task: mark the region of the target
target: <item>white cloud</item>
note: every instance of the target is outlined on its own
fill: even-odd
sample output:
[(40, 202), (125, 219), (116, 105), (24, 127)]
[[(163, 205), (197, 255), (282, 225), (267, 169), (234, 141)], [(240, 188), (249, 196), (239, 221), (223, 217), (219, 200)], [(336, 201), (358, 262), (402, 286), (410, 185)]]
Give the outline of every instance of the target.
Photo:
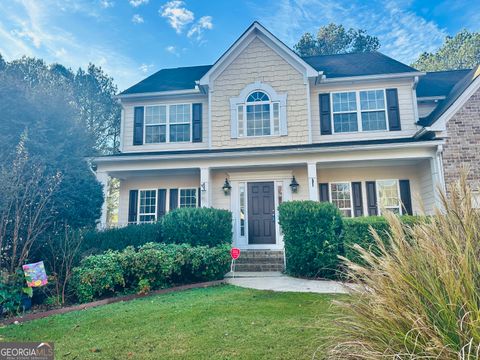
[(165, 49), (166, 51), (176, 56), (179, 56), (179, 53), (176, 47), (172, 45), (165, 47)]
[(129, 0), (130, 5), (134, 7), (138, 7), (142, 5), (150, 3), (149, 2), (149, 0)]
[[(143, 75), (136, 62), (132, 59), (118, 52), (104, 43), (91, 42), (91, 39), (78, 38), (63, 28), (55, 26), (57, 18), (65, 10), (57, 5), (61, 1), (53, 0), (38, 1), (34, 0), (18, 0), (18, 2), (6, 2), (0, 1), (0, 11), (2, 18), (0, 25), (0, 52), (8, 62), (24, 55), (38, 57), (44, 59), (47, 63), (56, 62), (73, 69), (80, 67), (86, 68), (90, 62), (102, 66), (106, 73), (113, 77), (121, 90), (140, 80)], [(87, 3), (76, 0), (83, 8), (76, 8), (84, 14), (96, 17), (88, 11)], [(69, 0), (61, 0), (62, 5), (69, 6)], [(94, 6), (90, 3), (92, 7), (98, 7), (97, 2)], [(75, 11), (70, 6), (68, 10)]]
[(173, 29), (179, 34), (182, 32), (184, 27), (190, 23), (194, 21), (194, 13), (186, 8), (184, 2), (179, 0), (174, 0), (166, 3), (159, 11), (160, 15), (168, 20), (168, 22)]
[(152, 64), (142, 64), (139, 68), (140, 71), (144, 74), (148, 73), (151, 68), (153, 68), (154, 65)]
[(100, 6), (105, 9), (110, 8), (114, 6), (114, 2), (113, 1), (105, 0), (100, 0)]
[(195, 36), (197, 40), (201, 40), (204, 31), (207, 30), (211, 30), (213, 27), (212, 17), (210, 16), (203, 16), (191, 27), (187, 34), (188, 37), (190, 38)]
[(137, 14), (134, 14), (132, 18), (132, 22), (138, 24), (144, 23), (144, 19), (141, 15)]
[(279, 0), (268, 16), (264, 16), (267, 8), (258, 8), (260, 21), (276, 35), (290, 46), (294, 45), (303, 33), (308, 31), (315, 34), (320, 26), (333, 22), (343, 24), (346, 28), (351, 27), (365, 29), (369, 34), (378, 36), (382, 45), (380, 51), (408, 64), (416, 59), (419, 54), (424, 51), (433, 51), (440, 45), (447, 34), (445, 30), (440, 28), (435, 22), (426, 20), (417, 14), (409, 10), (409, 1), (397, 2), (392, 0), (385, 2), (376, 1), (367, 5), (359, 0), (355, 1), (345, 0), (298, 0), (294, 2), (289, 0)]

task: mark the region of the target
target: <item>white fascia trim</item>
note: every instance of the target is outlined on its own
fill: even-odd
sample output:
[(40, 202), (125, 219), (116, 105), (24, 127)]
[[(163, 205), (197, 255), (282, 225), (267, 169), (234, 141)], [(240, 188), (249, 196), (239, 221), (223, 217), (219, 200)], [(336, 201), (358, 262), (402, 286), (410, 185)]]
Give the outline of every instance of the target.
[(318, 84), (327, 83), (332, 83), (352, 81), (376, 80), (388, 79), (405, 78), (415, 78), (415, 77), (427, 74), (423, 72), (409, 72), (407, 73), (403, 73), (381, 74), (374, 75), (352, 76), (348, 77), (330, 78), (327, 77), (322, 79)]
[(257, 151), (215, 153), (185, 154), (174, 154), (128, 156), (108, 157), (98, 157), (90, 159), (95, 163), (122, 162), (127, 162), (143, 160), (170, 160), (193, 159), (198, 158), (202, 159), (209, 158), (232, 158), (243, 157), (260, 156), (283, 155), (291, 153), (301, 153), (305, 154), (316, 153), (342, 152), (355, 151), (408, 148), (408, 149), (417, 148), (421, 148), (436, 147), (445, 143), (442, 139), (437, 141), (422, 141), (422, 142), (391, 144), (356, 145), (352, 145), (337, 147), (310, 148), (282, 149), (266, 151), (262, 151), (261, 148)]
[(478, 76), (467, 88), (443, 114), (437, 119), (435, 123), (428, 127), (425, 128), (430, 131), (442, 131), (446, 130), (446, 124), (455, 114), (470, 98), (480, 87), (480, 76)]
[(419, 102), (428, 101), (444, 100), (447, 97), (445, 96), (437, 96), (419, 97), (417, 95), (417, 99)]
[(198, 83), (200, 86), (209, 85), (211, 81), (215, 78), (215, 74), (220, 74), (237, 56), (247, 45), (257, 37), (258, 37), (264, 41), (283, 58), (297, 69), (302, 69), (301, 73), (305, 74), (308, 77), (316, 77), (320, 73), (302, 59), (265, 28), (257, 22), (254, 22), (250, 27), (241, 37), (237, 39), (234, 43), (217, 61), (201, 79)]
[(194, 89), (176, 90), (169, 91), (153, 92), (140, 93), (130, 94), (120, 94), (115, 96), (115, 98), (120, 99), (133, 99), (155, 97), (159, 96), (182, 95), (198, 94), (202, 94), (202, 93), (198, 87)]

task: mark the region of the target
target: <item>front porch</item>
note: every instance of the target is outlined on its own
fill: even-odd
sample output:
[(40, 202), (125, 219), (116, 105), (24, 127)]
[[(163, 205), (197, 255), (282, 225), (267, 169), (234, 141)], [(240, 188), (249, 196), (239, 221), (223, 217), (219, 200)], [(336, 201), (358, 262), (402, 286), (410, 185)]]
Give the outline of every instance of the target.
[[(284, 201), (299, 200), (329, 201), (338, 206), (345, 216), (381, 215), (385, 208), (400, 214), (431, 214), (438, 200), (435, 196), (435, 188), (443, 184), (442, 176), (435, 151), (388, 151), (382, 153), (362, 151), (345, 153), (291, 155), (287, 157), (234, 158), (230, 162), (212, 158), (207, 167), (205, 160), (196, 163), (192, 159), (173, 162), (160, 160), (136, 163), (132, 166), (125, 164), (100, 168), (97, 173), (104, 183), (109, 176), (120, 179), (120, 190), (117, 226), (157, 220), (167, 212), (179, 207), (212, 207), (230, 210), (233, 216), (233, 245), (244, 250), (283, 250), (283, 237), (278, 221), (278, 205)], [(227, 192), (224, 188), (226, 179), (231, 187)], [(298, 184), (298, 188), (292, 188), (293, 178)], [(102, 217), (102, 224), (106, 224), (106, 211)]]

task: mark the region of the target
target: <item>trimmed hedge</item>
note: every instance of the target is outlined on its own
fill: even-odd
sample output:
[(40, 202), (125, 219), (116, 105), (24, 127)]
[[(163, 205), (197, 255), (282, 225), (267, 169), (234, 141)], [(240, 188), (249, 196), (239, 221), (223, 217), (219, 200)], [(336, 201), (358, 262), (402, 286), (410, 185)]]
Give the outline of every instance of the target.
[[(363, 248), (375, 251), (376, 246), (375, 241), (370, 231), (370, 227), (376, 231), (384, 241), (386, 241), (390, 232), (389, 226), (385, 218), (380, 216), (371, 216), (367, 217), (347, 218), (343, 218), (343, 229), (344, 231), (342, 236), (345, 252), (345, 257), (354, 262), (363, 264), (363, 261), (356, 250), (352, 248), (356, 244), (360, 245)], [(407, 225), (413, 225), (425, 220), (425, 217), (413, 216), (400, 216), (401, 222)]]
[(342, 225), (342, 219), (340, 211), (333, 205), (325, 202), (307, 201), (290, 201), (282, 203), (279, 207), (279, 220), (284, 236), (286, 263), (286, 272), (294, 276), (335, 278), (340, 262), (338, 255), (343, 255), (343, 247), (341, 239)]
[(184, 284), (222, 279), (224, 274), (228, 272), (230, 264), (229, 245), (223, 245), (215, 247), (200, 246), (194, 247), (187, 244), (169, 244), (149, 243), (142, 246), (137, 250), (130, 246), (122, 251), (108, 251), (104, 254), (89, 256), (82, 261), (79, 267), (74, 268), (71, 283), (71, 290), (80, 302), (88, 302), (93, 300), (118, 294), (138, 292), (142, 293), (161, 288)]
[(122, 250), (129, 246), (138, 247), (150, 242), (161, 243), (186, 243), (195, 246), (216, 246), (222, 244), (231, 244), (232, 238), (232, 216), (230, 211), (210, 208), (181, 208), (167, 213), (158, 223), (148, 224), (130, 225), (125, 227), (100, 231), (91, 230), (85, 233), (84, 240), (82, 244), (82, 252), (85, 254), (98, 254), (108, 250)]
[(230, 211), (210, 208), (181, 208), (170, 212), (165, 215), (162, 220), (162, 226), (163, 242), (168, 243), (187, 243), (196, 246), (201, 245), (216, 246), (222, 244), (231, 244), (232, 240), (232, 215)]
[(161, 223), (154, 223), (152, 224), (131, 225), (124, 227), (111, 229), (100, 231), (92, 230), (85, 233), (82, 245), (83, 252), (89, 254), (97, 254), (109, 250), (122, 250), (129, 246), (139, 247), (149, 242), (162, 242), (162, 228)]

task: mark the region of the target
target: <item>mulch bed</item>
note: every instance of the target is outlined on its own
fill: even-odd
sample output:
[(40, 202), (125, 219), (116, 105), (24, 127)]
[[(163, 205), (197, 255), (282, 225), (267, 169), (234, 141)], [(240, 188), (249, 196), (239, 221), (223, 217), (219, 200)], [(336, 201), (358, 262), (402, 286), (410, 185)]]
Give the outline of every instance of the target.
[(216, 281), (204, 282), (185, 285), (163, 289), (153, 291), (146, 294), (135, 294), (110, 298), (105, 299), (73, 306), (65, 307), (37, 313), (30, 313), (23, 316), (13, 317), (0, 321), (0, 325), (9, 325), (17, 322), (18, 323), (39, 319), (54, 315), (68, 313), (74, 311), (83, 310), (103, 305), (133, 300), (160, 294), (164, 294), (173, 292), (199, 288), (204, 288), (224, 284), (226, 280), (218, 280)]

